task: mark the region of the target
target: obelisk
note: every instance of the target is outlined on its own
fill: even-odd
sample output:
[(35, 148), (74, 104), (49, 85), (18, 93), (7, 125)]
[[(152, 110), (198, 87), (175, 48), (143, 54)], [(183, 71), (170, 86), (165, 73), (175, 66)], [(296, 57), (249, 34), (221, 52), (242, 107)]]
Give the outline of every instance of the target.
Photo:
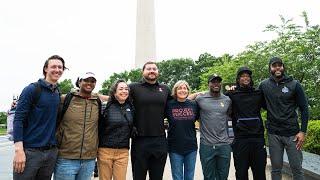
[(142, 68), (143, 64), (148, 61), (156, 61), (156, 51), (155, 30), (155, 26), (154, 5), (154, 0), (137, 0), (137, 7), (136, 28), (136, 45), (135, 64), (135, 68)]

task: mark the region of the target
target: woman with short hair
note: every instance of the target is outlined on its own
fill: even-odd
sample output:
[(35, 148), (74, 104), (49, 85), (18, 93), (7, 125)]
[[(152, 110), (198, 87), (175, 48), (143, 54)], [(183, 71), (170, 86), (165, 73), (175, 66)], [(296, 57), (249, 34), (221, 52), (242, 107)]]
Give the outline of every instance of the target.
[(194, 179), (194, 173), (196, 160), (197, 150), (197, 143), (195, 126), (195, 122), (198, 118), (198, 108), (196, 102), (192, 100), (187, 99), (190, 91), (190, 88), (187, 82), (180, 80), (174, 86), (172, 90), (172, 95), (174, 99), (170, 100), (167, 104), (166, 109), (166, 116), (168, 119), (169, 124), (168, 135), (168, 149), (171, 166), (172, 176), (173, 180), (190, 180)]

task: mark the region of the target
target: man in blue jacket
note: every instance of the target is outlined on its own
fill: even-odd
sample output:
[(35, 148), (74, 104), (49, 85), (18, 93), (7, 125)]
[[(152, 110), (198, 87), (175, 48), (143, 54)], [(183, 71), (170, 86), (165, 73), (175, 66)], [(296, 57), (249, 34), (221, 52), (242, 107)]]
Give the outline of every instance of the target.
[(43, 67), (43, 71), (44, 79), (39, 79), (37, 83), (32, 83), (24, 88), (20, 96), (15, 115), (13, 126), (14, 145), (15, 151), (13, 162), (13, 179), (17, 180), (24, 179), (50, 180), (52, 175), (57, 156), (57, 152), (55, 136), (57, 113), (60, 100), (59, 91), (57, 85), (59, 79), (63, 73), (65, 68), (65, 62), (60, 56), (54, 55), (47, 59)]
[[(277, 57), (272, 57), (269, 62), (269, 69), (271, 77), (261, 82), (259, 87), (263, 92), (265, 98), (267, 111), (267, 121), (266, 125), (268, 133), (269, 146), (272, 169), (271, 175), (273, 180), (280, 180), (282, 175), (280, 174), (282, 169), (284, 148), (285, 148), (287, 153), (294, 180), (303, 179), (302, 162), (302, 154), (301, 149), (305, 140), (305, 134), (307, 130), (308, 118), (308, 105), (304, 91), (299, 82), (285, 75), (285, 68), (281, 59)], [(297, 108), (301, 111), (301, 127), (299, 126), (298, 117), (296, 110)]]

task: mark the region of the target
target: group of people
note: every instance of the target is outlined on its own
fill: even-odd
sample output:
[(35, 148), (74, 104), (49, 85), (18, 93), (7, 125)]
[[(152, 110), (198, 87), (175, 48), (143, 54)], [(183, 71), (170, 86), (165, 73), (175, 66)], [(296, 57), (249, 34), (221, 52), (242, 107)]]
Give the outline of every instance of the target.
[[(109, 96), (93, 93), (97, 80), (94, 73), (87, 72), (79, 76), (76, 84), (79, 89), (66, 95), (61, 95), (57, 83), (66, 68), (64, 59), (56, 54), (48, 58), (43, 67), (43, 73), (44, 77), (24, 88), (20, 96), (16, 110), (13, 125), (13, 137), (15, 144), (15, 152), (13, 162), (13, 176), (14, 180), (25, 179), (51, 179), (52, 173), (55, 180), (72, 179), (89, 180), (94, 172), (96, 158), (98, 163), (99, 178), (109, 180), (113, 179), (120, 180), (126, 179), (130, 145), (131, 138), (131, 152), (130, 152), (133, 180), (145, 180), (148, 173), (149, 179), (158, 180), (162, 179), (168, 154), (171, 166), (172, 180), (189, 180), (194, 179), (195, 166), (198, 148), (196, 134), (195, 123), (198, 119), (200, 123), (200, 143), (199, 152), (204, 180), (224, 180), (228, 178), (231, 154), (233, 152), (234, 164), (236, 171), (236, 178), (240, 180), (248, 180), (248, 169), (251, 168), (255, 180), (261, 180), (266, 179), (265, 169), (267, 156), (264, 135), (264, 126), (261, 116), (261, 108), (267, 109), (267, 125), (270, 156), (272, 167), (272, 179), (281, 179), (282, 160), (284, 149), (286, 149), (294, 179), (303, 179), (301, 148), (304, 142), (308, 119), (308, 104), (303, 90), (299, 82), (285, 75), (284, 64), (280, 58), (276, 57), (270, 59), (269, 65), (270, 77), (262, 82), (256, 90), (253, 86), (252, 71), (246, 67), (239, 68), (236, 77), (236, 87), (224, 94), (221, 92), (222, 76), (214, 74), (208, 78), (208, 92), (190, 94), (191, 90), (186, 80), (177, 81), (171, 91), (166, 84), (158, 82), (159, 70), (155, 62), (146, 62), (142, 68), (142, 81), (128, 84), (123, 80), (117, 80), (110, 89)], [(234, 139), (231, 143), (228, 132), (228, 120), (232, 120)], [(168, 118), (169, 126), (166, 136), (164, 118)], [(301, 128), (298, 122), (297, 107), (301, 112)]]

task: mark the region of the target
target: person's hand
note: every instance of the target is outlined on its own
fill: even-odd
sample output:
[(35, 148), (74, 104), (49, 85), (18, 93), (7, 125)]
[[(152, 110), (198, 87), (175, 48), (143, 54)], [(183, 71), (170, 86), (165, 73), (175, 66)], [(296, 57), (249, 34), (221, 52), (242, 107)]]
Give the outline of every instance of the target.
[(206, 92), (195, 92), (197, 93), (189, 94), (189, 96), (187, 98), (191, 100), (194, 100), (198, 95), (202, 95)]
[(109, 96), (101, 94), (98, 94), (98, 96), (102, 102), (107, 102), (109, 98)]
[(301, 131), (297, 134), (296, 134), (295, 138), (296, 139), (292, 140), (298, 142), (296, 144), (296, 148), (297, 150), (301, 150), (301, 149), (303, 145), (305, 140), (305, 136), (304, 132), (301, 132)]
[(25, 152), (24, 151), (22, 142), (16, 142), (15, 145), (15, 154), (13, 160), (13, 168), (14, 172), (18, 173), (22, 173), (24, 171), (26, 160)]
[(237, 88), (236, 87), (235, 85), (229, 86), (230, 85), (226, 86), (226, 90), (229, 91), (233, 91)]

